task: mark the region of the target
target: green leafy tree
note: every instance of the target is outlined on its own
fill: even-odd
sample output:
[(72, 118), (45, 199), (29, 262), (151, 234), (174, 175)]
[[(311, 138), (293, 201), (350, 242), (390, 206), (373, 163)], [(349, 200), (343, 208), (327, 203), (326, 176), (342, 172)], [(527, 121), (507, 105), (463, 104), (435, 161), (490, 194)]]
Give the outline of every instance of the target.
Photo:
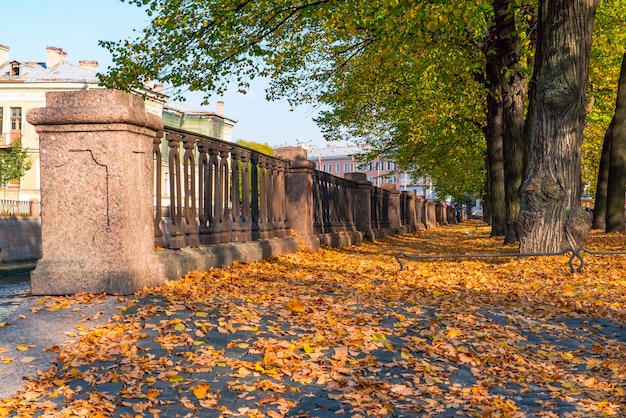
[(32, 166), (32, 161), (29, 156), (27, 150), (21, 147), (21, 143), (17, 141), (5, 152), (0, 153), (0, 187), (6, 188), (9, 183), (13, 180), (20, 180)]
[[(560, 12), (540, 17), (535, 0), (445, 1), (391, 0), (348, 2), (333, 0), (310, 1), (284, 0), (241, 2), (230, 0), (127, 0), (132, 4), (144, 7), (153, 18), (139, 39), (101, 43), (112, 52), (115, 65), (101, 80), (107, 86), (136, 90), (152, 79), (175, 86), (175, 95), (186, 89), (206, 92), (206, 99), (233, 83), (243, 92), (255, 76), (265, 76), (272, 80), (267, 99), (287, 98), (293, 106), (303, 102), (327, 104), (331, 110), (322, 114), (319, 120), (329, 137), (350, 136), (381, 156), (397, 160), (403, 171), (428, 174), (439, 189), (455, 195), (452, 183), (474, 195), (484, 189), (484, 175), (495, 173), (492, 157), (485, 160), (484, 153), (498, 136), (502, 142), (502, 168), (503, 194), (508, 206), (503, 216), (507, 237), (515, 229), (515, 214), (520, 204), (514, 201), (526, 163), (528, 176), (534, 178), (543, 167), (537, 164), (537, 158), (554, 162), (566, 155), (529, 144), (545, 121), (536, 119), (546, 96), (539, 86), (548, 87), (556, 73), (547, 71), (548, 60), (575, 64), (574, 91), (586, 86), (587, 60), (582, 53), (580, 62), (572, 61), (566, 51), (547, 47), (548, 54), (534, 56), (533, 41), (540, 45), (547, 34), (559, 33), (585, 46), (592, 37), (586, 25), (593, 15), (575, 17), (585, 24), (579, 33), (559, 20)], [(539, 236), (545, 232), (528, 226), (528, 220), (542, 218), (526, 196), (524, 217), (526, 230), (519, 238), (549, 246)], [(490, 96), (501, 119), (499, 130), (488, 130), (493, 117), (485, 103)], [(556, 225), (561, 229), (560, 211), (551, 211), (542, 221), (546, 228)], [(529, 99), (525, 99), (526, 78), (534, 58), (535, 66), (533, 89)], [(572, 172), (566, 178), (580, 177), (580, 156), (572, 155)], [(531, 103), (526, 122), (526, 135), (520, 140), (524, 103)], [(566, 140), (549, 127), (551, 143)], [(577, 130), (572, 144), (574, 153), (580, 153)], [(591, 0), (575, 0), (586, 11)], [(568, 195), (566, 206), (571, 209), (576, 195)], [(548, 8), (544, 0), (537, 5), (540, 12)], [(563, 242), (561, 234), (550, 241)], [(494, 72), (485, 71), (489, 62)]]
[(238, 139), (235, 143), (242, 146), (249, 148), (267, 155), (272, 156), (273, 154), (273, 149), (269, 144), (265, 143), (259, 143), (251, 141), (247, 141), (243, 139)]

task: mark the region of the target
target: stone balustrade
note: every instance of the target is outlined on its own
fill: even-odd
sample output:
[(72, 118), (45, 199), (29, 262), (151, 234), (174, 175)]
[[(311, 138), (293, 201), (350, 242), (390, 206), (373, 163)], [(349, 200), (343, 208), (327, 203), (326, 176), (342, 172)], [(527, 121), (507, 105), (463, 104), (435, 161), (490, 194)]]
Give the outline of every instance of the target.
[(397, 190), (393, 185), (374, 187), (362, 173), (348, 173), (344, 179), (315, 170), (315, 164), (306, 160), (306, 151), (299, 147), (279, 148), (273, 158), (251, 149), (199, 134), (163, 127), (161, 120), (146, 112), (143, 100), (137, 96), (113, 90), (89, 90), (77, 92), (48, 92), (46, 107), (29, 111), (27, 117), (39, 133), (41, 152), (42, 256), (31, 276), (33, 294), (108, 293), (130, 294), (146, 285), (160, 284), (166, 277), (176, 278), (191, 270), (227, 266), (235, 260), (253, 261), (283, 252), (295, 251), (302, 245), (314, 250), (322, 246), (346, 245), (457, 221), (452, 209), (439, 202)]

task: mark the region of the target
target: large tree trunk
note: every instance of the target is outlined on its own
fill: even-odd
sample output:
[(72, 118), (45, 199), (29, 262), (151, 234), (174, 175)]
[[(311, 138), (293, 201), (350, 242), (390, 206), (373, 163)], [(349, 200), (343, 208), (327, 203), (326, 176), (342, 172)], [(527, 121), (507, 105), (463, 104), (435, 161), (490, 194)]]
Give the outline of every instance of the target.
[(535, 71), (538, 71), (537, 80), (529, 162), (526, 178), (523, 183), (520, 219), (520, 252), (555, 252), (582, 246), (591, 226), (591, 221), (581, 206), (581, 146), (586, 113), (585, 93), (587, 84), (593, 24), (598, 0), (539, 0), (539, 29)]
[(502, 104), (501, 89), (499, 85), (498, 68), (495, 62), (495, 55), (485, 53), (487, 58), (486, 71), (487, 86), (489, 90), (487, 97), (487, 116), (486, 141), (488, 168), (488, 185), (489, 211), (491, 222), (491, 236), (501, 236), (505, 235), (506, 229), (506, 210), (505, 187), (504, 161), (502, 131)]
[(493, 0), (492, 5), (495, 17), (495, 50), (498, 61), (498, 75), (500, 79), (499, 86), (502, 92), (502, 131), (504, 162), (506, 217), (505, 244), (513, 243), (518, 241), (518, 220), (520, 208), (520, 188), (524, 174), (524, 109), (526, 90), (526, 77), (522, 71), (520, 62), (521, 56), (520, 43), (516, 27), (514, 9), (510, 7), (514, 0)]
[(624, 232), (624, 208), (626, 173), (626, 54), (624, 54), (619, 80), (612, 140), (611, 145), (607, 191), (606, 232)]
[(609, 165), (615, 118), (613, 118), (604, 136), (603, 145), (599, 167), (596, 190), (596, 195), (594, 203), (592, 229), (600, 229), (604, 230), (606, 227), (607, 193), (609, 170)]

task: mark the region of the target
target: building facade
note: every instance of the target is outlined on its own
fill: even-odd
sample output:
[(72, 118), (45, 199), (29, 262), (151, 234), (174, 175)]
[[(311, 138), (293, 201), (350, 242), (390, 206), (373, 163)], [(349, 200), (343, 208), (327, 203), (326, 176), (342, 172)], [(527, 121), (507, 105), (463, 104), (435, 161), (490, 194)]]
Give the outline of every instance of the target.
[[(78, 61), (78, 65), (67, 63), (67, 54), (61, 48), (50, 46), (46, 50), (46, 60), (24, 62), (10, 61), (10, 47), (0, 44), (0, 152), (4, 152), (15, 143), (19, 141), (22, 147), (27, 150), (33, 166), (22, 179), (12, 181), (0, 195), (0, 199), (15, 200), (39, 199), (40, 180), (39, 175), (39, 138), (33, 126), (26, 122), (26, 114), (31, 109), (45, 107), (47, 92), (101, 89), (97, 75), (99, 62), (91, 60)], [(215, 113), (174, 102), (168, 102), (168, 97), (162, 93), (162, 86), (156, 85), (144, 91), (146, 111), (163, 118), (164, 126), (193, 131), (230, 142), (235, 121), (223, 116), (223, 103), (218, 104), (218, 112)]]
[(365, 173), (367, 180), (376, 186), (382, 186), (384, 184), (394, 184), (399, 191), (412, 191), (417, 195), (431, 198), (435, 198), (433, 186), (427, 179), (415, 179), (403, 171), (399, 170), (395, 162), (378, 158), (372, 161), (364, 162), (358, 160), (357, 156), (362, 155), (363, 151), (358, 147), (345, 146), (343, 147), (329, 147), (325, 148), (315, 148), (307, 150), (307, 159), (316, 163), (316, 169), (340, 177), (344, 177), (346, 173), (355, 172)]

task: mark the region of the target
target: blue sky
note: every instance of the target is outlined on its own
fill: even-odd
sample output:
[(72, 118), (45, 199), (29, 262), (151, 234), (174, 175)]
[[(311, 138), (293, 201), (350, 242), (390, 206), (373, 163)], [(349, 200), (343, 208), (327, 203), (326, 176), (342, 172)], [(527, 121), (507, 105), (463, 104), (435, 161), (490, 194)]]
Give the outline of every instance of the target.
[[(111, 66), (111, 57), (108, 51), (98, 45), (98, 40), (118, 40), (132, 37), (149, 23), (149, 18), (140, 8), (118, 0), (19, 0), (4, 3), (2, 7), (3, 18), (0, 27), (0, 44), (10, 47), (10, 59), (20, 61), (45, 61), (46, 46), (61, 47), (67, 54), (68, 62), (76, 65), (79, 60), (98, 60), (100, 72)], [(200, 106), (215, 112), (215, 103), (219, 100), (225, 101), (225, 115), (237, 121), (232, 138), (270, 144), (274, 146), (304, 143), (321, 147), (326, 146), (319, 129), (312, 120), (313, 110), (307, 107), (297, 108), (292, 112), (286, 102), (265, 102), (264, 83), (260, 81), (254, 83), (246, 96), (231, 90), (223, 97), (211, 97), (209, 106)], [(202, 98), (197, 94), (188, 96), (187, 103), (199, 107)]]

